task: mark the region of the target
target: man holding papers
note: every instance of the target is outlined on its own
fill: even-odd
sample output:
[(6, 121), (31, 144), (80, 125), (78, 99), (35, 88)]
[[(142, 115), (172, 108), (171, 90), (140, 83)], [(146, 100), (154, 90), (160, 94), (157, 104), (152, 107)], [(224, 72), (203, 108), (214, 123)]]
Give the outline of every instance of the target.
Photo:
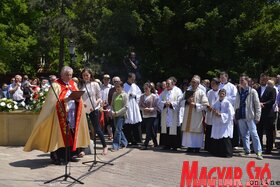
[[(51, 152), (51, 158), (55, 164), (61, 164), (65, 162), (65, 147), (70, 147), (70, 160), (78, 156), (80, 152), (78, 148), (87, 147), (90, 141), (87, 122), (82, 100), (81, 97), (81, 93), (74, 91), (78, 91), (77, 86), (72, 79), (73, 71), (72, 67), (64, 66), (61, 71), (61, 78), (56, 80), (52, 85), (53, 89), (50, 89), (41, 112), (35, 124), (34, 129), (25, 146), (24, 151), (40, 150), (44, 152)], [(66, 127), (68, 127), (68, 137), (66, 134)], [(74, 95), (70, 93), (75, 92)], [(57, 100), (56, 96), (58, 97), (59, 101)]]

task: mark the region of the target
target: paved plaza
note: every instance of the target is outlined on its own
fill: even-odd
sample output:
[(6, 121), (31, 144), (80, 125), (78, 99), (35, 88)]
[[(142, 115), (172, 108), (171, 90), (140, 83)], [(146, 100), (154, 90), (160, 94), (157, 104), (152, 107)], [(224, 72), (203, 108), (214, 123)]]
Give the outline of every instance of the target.
[(188, 160), (190, 164), (193, 161), (198, 161), (199, 168), (198, 175), (201, 167), (207, 167), (208, 170), (214, 167), (241, 167), (243, 172), (242, 180), (248, 179), (246, 171), (246, 167), (250, 161), (255, 161), (255, 165), (262, 167), (267, 163), (272, 176), (272, 180), (276, 181), (280, 181), (280, 175), (279, 171), (280, 165), (280, 155), (279, 151), (275, 149), (271, 155), (264, 155), (264, 160), (257, 160), (254, 155), (248, 158), (237, 156), (242, 150), (235, 151), (235, 156), (232, 158), (220, 158), (214, 157), (203, 151), (200, 153), (188, 153), (183, 149), (177, 151), (147, 150), (141, 150), (137, 148), (126, 148), (116, 152), (110, 152), (105, 156), (101, 156), (101, 146), (97, 150), (97, 160), (100, 161), (112, 163), (113, 166), (101, 163), (97, 163), (95, 167), (88, 171), (92, 165), (91, 163), (86, 164), (82, 164), (82, 162), (93, 160), (93, 155), (87, 155), (78, 162), (71, 162), (68, 168), (72, 177), (76, 178), (84, 183), (84, 185), (73, 183), (73, 179), (69, 178), (65, 181), (62, 179), (56, 180), (48, 184), (43, 183), (47, 181), (62, 175), (65, 173), (65, 166), (59, 166), (52, 164), (48, 154), (39, 151), (23, 152), (23, 147), (14, 147), (0, 146), (0, 186), (3, 187), (16, 186), (14, 187), (25, 186), (31, 187), (35, 186), (88, 186), (92, 187), (129, 186), (134, 187), (139, 186), (154, 187), (161, 186), (165, 187), (180, 186), (181, 177), (183, 162)]

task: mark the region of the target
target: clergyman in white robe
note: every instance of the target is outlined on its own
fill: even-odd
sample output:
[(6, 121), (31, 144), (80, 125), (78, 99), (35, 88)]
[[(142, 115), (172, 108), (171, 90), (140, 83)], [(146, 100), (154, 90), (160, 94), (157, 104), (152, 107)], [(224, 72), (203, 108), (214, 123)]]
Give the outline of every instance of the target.
[[(161, 112), (161, 130), (160, 141), (160, 145), (167, 149), (170, 148), (176, 149), (180, 147), (181, 147), (180, 142), (181, 142), (180, 131), (177, 129), (180, 127), (179, 118), (179, 109), (178, 105), (179, 97), (181, 96), (181, 92), (173, 87), (172, 89), (166, 89), (160, 94), (159, 99), (159, 108)], [(171, 103), (171, 107), (166, 107), (165, 105), (166, 101)], [(169, 81), (171, 80), (166, 80)]]
[(139, 106), (138, 104), (141, 96), (142, 94), (140, 88), (134, 83), (130, 84), (126, 83), (124, 85), (124, 91), (128, 94), (129, 98), (128, 105), (127, 117), (125, 121), (126, 124), (134, 124), (138, 123), (142, 121), (142, 119)]
[(128, 108), (123, 131), (129, 143), (133, 144), (131, 145), (135, 145), (138, 143), (142, 143), (142, 136), (141, 125), (142, 119), (139, 106), (139, 102), (141, 94), (142, 94), (140, 88), (134, 83), (128, 83), (128, 82), (124, 84), (124, 90), (128, 95), (129, 98), (128, 103)]

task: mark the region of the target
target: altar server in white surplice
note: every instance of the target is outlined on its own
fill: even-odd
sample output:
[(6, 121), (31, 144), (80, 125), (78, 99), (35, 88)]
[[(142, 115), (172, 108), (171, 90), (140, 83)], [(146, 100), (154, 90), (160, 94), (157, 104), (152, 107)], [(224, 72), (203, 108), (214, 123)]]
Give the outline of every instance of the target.
[(130, 143), (133, 145), (137, 145), (137, 143), (142, 143), (142, 138), (141, 125), (142, 119), (139, 106), (138, 104), (141, 96), (142, 94), (140, 89), (135, 83), (135, 81), (136, 77), (134, 73), (130, 73), (129, 72), (127, 81), (124, 85), (124, 90), (128, 95), (129, 98), (128, 103), (127, 117), (125, 120), (124, 130), (123, 130), (126, 137), (128, 141), (128, 143)]
[[(225, 72), (221, 72), (220, 75), (220, 80), (221, 82), (219, 86), (219, 89), (225, 89), (227, 94), (226, 97), (226, 98), (232, 105), (234, 107), (237, 94), (237, 87), (233, 84), (229, 82), (229, 75)], [(240, 144), (241, 138), (241, 136), (239, 136), (239, 128), (237, 122), (234, 122), (234, 130), (233, 138), (231, 139), (234, 149), (237, 149)]]
[[(209, 105), (208, 100), (206, 96), (206, 93), (200, 89), (198, 87), (200, 83), (200, 79), (194, 76), (191, 81), (191, 86), (192, 90), (189, 90), (185, 92), (185, 98), (184, 98), (186, 103), (185, 106), (184, 116), (182, 126), (182, 146), (187, 147), (187, 152), (199, 152), (201, 147), (203, 147), (204, 131), (203, 121), (204, 115), (204, 111)], [(193, 95), (187, 96), (186, 93), (193, 91)], [(182, 98), (180, 102), (181, 104), (182, 100)]]
[(168, 79), (166, 82), (167, 88), (160, 94), (159, 99), (159, 108), (161, 112), (161, 128), (160, 141), (160, 145), (165, 149), (169, 149), (171, 148), (175, 150), (181, 146), (180, 126), (179, 119), (179, 108), (178, 103), (180, 95), (181, 97), (181, 92), (176, 89), (174, 89), (174, 84), (172, 80)]
[(210, 152), (212, 147), (215, 146), (212, 142), (213, 139), (211, 138), (212, 124), (212, 116), (213, 114), (210, 107), (211, 107), (212, 107), (214, 103), (218, 100), (219, 96), (218, 97), (219, 88), (218, 90), (220, 82), (218, 78), (213, 78), (211, 81), (211, 87), (212, 89), (207, 92), (207, 96), (209, 103), (210, 106), (206, 111), (205, 122), (206, 126), (205, 135), (205, 141), (204, 150), (208, 151)]
[(213, 105), (212, 110), (213, 114), (212, 123), (212, 127), (211, 138), (213, 138), (213, 144), (215, 145), (212, 149), (212, 154), (216, 156), (225, 157), (232, 157), (233, 153), (233, 150), (230, 138), (234, 137), (233, 136), (233, 125), (234, 109), (230, 101), (225, 98), (226, 96), (226, 91), (225, 89), (221, 89), (220, 91), (219, 89), (219, 100)]

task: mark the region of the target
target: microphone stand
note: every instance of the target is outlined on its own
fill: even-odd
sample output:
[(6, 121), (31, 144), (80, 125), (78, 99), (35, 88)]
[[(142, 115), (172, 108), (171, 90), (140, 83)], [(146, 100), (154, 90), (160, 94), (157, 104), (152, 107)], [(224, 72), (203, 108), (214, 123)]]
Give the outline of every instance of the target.
[(52, 89), (52, 90), (55, 95), (60, 107), (65, 115), (66, 117), (66, 140), (65, 145), (66, 143), (65, 154), (65, 163), (66, 161), (65, 168), (65, 172), (64, 174), (60, 176), (45, 182), (43, 183), (46, 184), (59, 179), (62, 178), (63, 178), (64, 181), (67, 181), (68, 178), (70, 178), (75, 181), (81, 184), (85, 184), (84, 183), (77, 179), (71, 176), (70, 170), (68, 174), (68, 153), (70, 156), (70, 150), (68, 146), (68, 138), (69, 129), (68, 131), (69, 125), (69, 123), (67, 113), (62, 103), (58, 97), (58, 96), (55, 91), (53, 86), (52, 83), (50, 85)]
[[(106, 162), (98, 161), (97, 162), (96, 156), (97, 158), (96, 147), (96, 130), (94, 130), (94, 160), (90, 161), (82, 162), (82, 164), (91, 163), (92, 161), (92, 164), (90, 168), (87, 170), (89, 171), (94, 167), (98, 164), (96, 163), (101, 163), (110, 165), (114, 165), (114, 164)], [(94, 107), (93, 103), (88, 90), (86, 85), (86, 81), (85, 84), (85, 86), (87, 94), (89, 98), (91, 105), (93, 109), (94, 110), (95, 110)], [(94, 128), (94, 124), (92, 124), (93, 126)], [(94, 112), (93, 110), (92, 112)], [(97, 123), (96, 125), (98, 125)], [(90, 119), (90, 116), (89, 117)]]

